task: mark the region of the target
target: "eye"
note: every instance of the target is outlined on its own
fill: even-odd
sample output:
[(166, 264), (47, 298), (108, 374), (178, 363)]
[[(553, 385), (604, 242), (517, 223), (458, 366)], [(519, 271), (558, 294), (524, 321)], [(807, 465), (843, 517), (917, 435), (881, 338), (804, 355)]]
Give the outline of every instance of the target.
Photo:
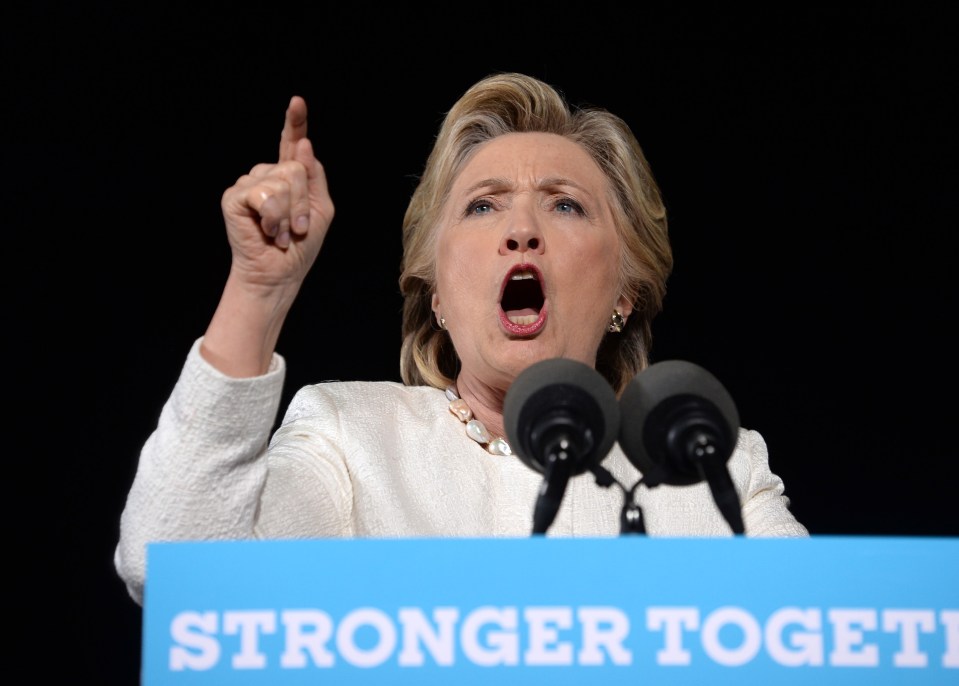
[(484, 198), (475, 200), (468, 205), (465, 213), (467, 216), (472, 215), (482, 215), (490, 213), (493, 209), (493, 204), (489, 199)]
[(564, 197), (555, 201), (554, 205), (554, 209), (561, 213), (575, 214), (580, 215), (585, 215), (585, 212), (581, 204), (570, 198)]

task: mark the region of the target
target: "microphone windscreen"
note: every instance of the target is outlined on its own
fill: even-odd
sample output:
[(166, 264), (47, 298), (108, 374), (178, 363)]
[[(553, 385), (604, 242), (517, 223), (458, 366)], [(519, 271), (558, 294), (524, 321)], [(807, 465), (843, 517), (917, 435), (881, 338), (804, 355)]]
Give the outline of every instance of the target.
[(550, 358), (535, 363), (519, 374), (509, 389), (504, 400), (504, 430), (514, 453), (533, 470), (543, 473), (545, 468), (543, 455), (538, 454), (533, 435), (537, 428), (553, 420), (588, 431), (587, 451), (579, 456), (579, 463), (573, 466), (572, 474), (579, 474), (604, 458), (612, 448), (619, 434), (620, 411), (616, 395), (610, 384), (598, 371), (582, 362), (564, 358)]
[[(676, 472), (667, 452), (666, 435), (672, 427), (673, 418), (691, 407), (707, 411), (710, 417), (718, 421), (730, 447), (730, 454), (735, 444), (739, 423), (738, 411), (730, 394), (714, 375), (696, 364), (681, 360), (668, 360), (653, 364), (635, 376), (627, 386), (619, 400), (621, 419), (618, 442), (629, 459), (644, 475), (650, 484), (660, 483), (689, 484), (701, 480), (697, 473), (681, 474)], [(728, 460), (729, 454), (721, 456)]]

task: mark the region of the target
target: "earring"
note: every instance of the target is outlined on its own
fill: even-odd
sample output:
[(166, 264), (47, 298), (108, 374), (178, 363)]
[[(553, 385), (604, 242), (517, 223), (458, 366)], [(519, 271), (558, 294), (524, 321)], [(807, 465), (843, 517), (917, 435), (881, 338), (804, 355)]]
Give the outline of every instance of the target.
[(439, 320), (439, 325), (442, 330), (446, 330), (446, 321), (444, 317), (440, 317)]
[(610, 323), (607, 328), (607, 331), (611, 333), (617, 333), (622, 332), (624, 325), (625, 327), (626, 320), (618, 309), (614, 309), (612, 314)]

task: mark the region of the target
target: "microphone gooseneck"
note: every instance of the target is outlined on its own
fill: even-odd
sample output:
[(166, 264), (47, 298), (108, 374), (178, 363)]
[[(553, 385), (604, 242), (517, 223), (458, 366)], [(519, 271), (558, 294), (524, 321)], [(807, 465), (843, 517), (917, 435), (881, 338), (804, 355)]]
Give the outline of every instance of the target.
[(561, 504), (569, 479), (589, 470), (606, 456), (615, 442), (619, 431), (619, 407), (615, 393), (606, 379), (593, 368), (581, 362), (563, 358), (550, 358), (533, 364), (516, 377), (504, 400), (504, 429), (514, 453), (529, 467), (544, 476), (534, 507), (533, 520), (533, 534), (544, 534), (552, 524)]
[(635, 376), (620, 398), (621, 420), (619, 442), (627, 458), (643, 473), (643, 482), (650, 488), (661, 484), (688, 485), (706, 480), (718, 508), (735, 534), (745, 533), (740, 502), (726, 465), (736, 446), (740, 419), (735, 404), (725, 387), (708, 371), (692, 363), (679, 360), (669, 360), (652, 365)]

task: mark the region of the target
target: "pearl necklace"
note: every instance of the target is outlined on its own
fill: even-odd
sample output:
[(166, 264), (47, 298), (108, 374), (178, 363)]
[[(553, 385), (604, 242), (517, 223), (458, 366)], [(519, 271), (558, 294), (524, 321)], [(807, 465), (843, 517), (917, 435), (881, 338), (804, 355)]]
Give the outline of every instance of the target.
[(466, 424), (466, 432), (469, 437), (484, 447), (491, 454), (501, 456), (508, 456), (512, 454), (512, 450), (506, 440), (500, 436), (491, 440), (491, 435), (482, 422), (474, 418), (471, 410), (465, 401), (460, 398), (455, 387), (451, 385), (447, 387), (445, 393), (447, 398), (450, 402), (449, 407), (450, 412), (462, 422)]

